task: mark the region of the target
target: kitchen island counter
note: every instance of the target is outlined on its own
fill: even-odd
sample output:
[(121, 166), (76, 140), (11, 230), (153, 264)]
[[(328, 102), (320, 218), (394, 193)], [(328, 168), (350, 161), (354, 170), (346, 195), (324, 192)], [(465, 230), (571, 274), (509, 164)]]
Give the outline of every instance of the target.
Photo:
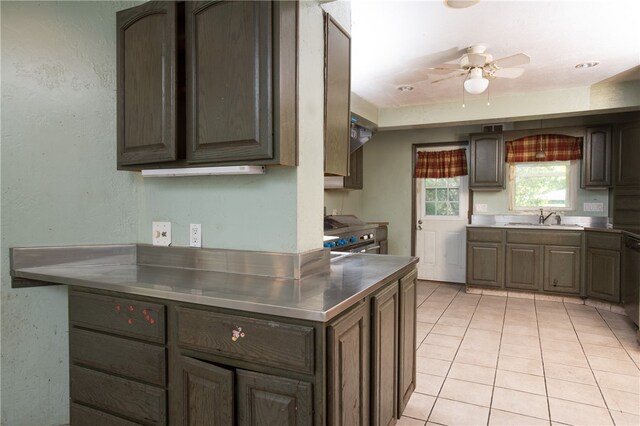
[(12, 267), (11, 275), (15, 278), (70, 285), (204, 305), (299, 319), (326, 322), (338, 315), (391, 280), (399, 278), (412, 270), (418, 261), (416, 257), (404, 257), (384, 255), (356, 254), (337, 257), (330, 262), (329, 270), (295, 279), (162, 266), (137, 264), (134, 256), (122, 255), (116, 258), (99, 259), (49, 264), (28, 267), (20, 262), (14, 262), (13, 258), (20, 249), (13, 249), (12, 254), (12, 264), (21, 263), (19, 267)]

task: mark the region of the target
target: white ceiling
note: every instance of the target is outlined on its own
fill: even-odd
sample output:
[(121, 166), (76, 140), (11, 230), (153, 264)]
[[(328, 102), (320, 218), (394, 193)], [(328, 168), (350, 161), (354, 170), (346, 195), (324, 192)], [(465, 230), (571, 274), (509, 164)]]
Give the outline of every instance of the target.
[[(449, 8), (440, 0), (405, 1), (381, 0), (351, 0), (352, 34), (352, 91), (380, 108), (462, 101), (463, 76), (432, 84), (442, 75), (428, 74), (427, 68), (446, 62), (456, 63), (468, 46), (483, 44), (495, 59), (521, 52), (531, 56), (531, 62), (523, 66), (525, 73), (517, 79), (497, 79), (490, 82), (490, 97), (496, 97), (536, 91), (544, 91), (587, 86), (610, 79), (623, 81), (640, 79), (640, 0), (544, 1), (512, 1), (481, 0), (474, 6), (464, 9)], [(586, 69), (575, 69), (575, 65), (587, 61), (599, 61), (601, 65)], [(412, 84), (414, 91), (401, 92), (396, 88), (403, 84)], [(486, 92), (479, 95), (464, 94), (467, 99), (488, 96)]]

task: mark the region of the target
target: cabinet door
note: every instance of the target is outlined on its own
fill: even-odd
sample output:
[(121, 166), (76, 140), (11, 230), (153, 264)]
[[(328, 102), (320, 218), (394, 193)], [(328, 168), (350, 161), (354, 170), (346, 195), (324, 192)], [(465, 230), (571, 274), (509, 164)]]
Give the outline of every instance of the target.
[(587, 296), (598, 298), (616, 303), (620, 303), (620, 252), (616, 251), (587, 248), (586, 265)]
[(586, 128), (586, 137), (584, 143), (584, 153), (582, 163), (582, 188), (603, 188), (611, 186), (611, 156), (612, 152), (611, 139), (611, 131), (609, 127), (604, 127), (600, 128)]
[(180, 422), (184, 425), (234, 425), (234, 403), (233, 372), (196, 359), (180, 356), (176, 364), (177, 372), (177, 388), (172, 397), (178, 413), (174, 422)]
[(469, 185), (471, 189), (499, 190), (504, 188), (504, 172), (505, 166), (504, 147), (504, 143), (502, 134), (477, 134), (471, 135), (470, 146), (470, 176)]
[(350, 36), (325, 12), (325, 174), (345, 176), (349, 175), (350, 111)]
[(271, 159), (273, 155), (273, 117), (272, 26), (272, 3), (267, 1), (210, 1), (206, 2), (185, 2), (186, 27), (185, 32), (186, 41), (187, 157), (188, 162), (223, 162), (262, 159)]
[(640, 121), (622, 126), (617, 130), (616, 151), (616, 186), (640, 186), (640, 167), (638, 167), (638, 160), (640, 157)]
[(557, 246), (545, 246), (544, 251), (544, 278), (543, 287), (545, 291), (549, 291), (576, 294), (580, 293), (580, 248), (575, 247)]
[(173, 2), (155, 1), (132, 8), (117, 12), (117, 127), (117, 158), (118, 166), (124, 166), (174, 160), (178, 157), (178, 112), (177, 91), (178, 79), (176, 43), (177, 35), (177, 4)]
[(541, 289), (541, 258), (542, 247), (535, 245), (528, 245), (506, 244), (506, 268), (505, 287), (510, 288), (523, 289), (536, 291)]
[(330, 325), (328, 329), (328, 377), (327, 402), (328, 410), (327, 423), (336, 426), (364, 426), (369, 424), (369, 352), (370, 348), (369, 331), (369, 310), (367, 304), (363, 303), (353, 310)]
[(399, 287), (400, 299), (399, 314), (400, 318), (399, 347), (398, 388), (399, 386), (398, 401), (398, 417), (401, 416), (416, 386), (416, 319), (417, 289), (416, 284), (417, 276), (417, 272), (415, 271), (400, 279), (400, 289)]
[(385, 425), (394, 424), (397, 414), (398, 376), (398, 351), (397, 353), (399, 326), (399, 301), (398, 284), (394, 283), (372, 297), (372, 382), (373, 395), (371, 403), (372, 407), (372, 425)]
[(502, 244), (498, 243), (471, 242), (467, 244), (467, 284), (471, 284), (496, 287), (503, 287), (503, 251)]
[(312, 384), (290, 379), (253, 372), (237, 370), (237, 382), (238, 426), (256, 426), (260, 425), (271, 426), (313, 425), (313, 409)]

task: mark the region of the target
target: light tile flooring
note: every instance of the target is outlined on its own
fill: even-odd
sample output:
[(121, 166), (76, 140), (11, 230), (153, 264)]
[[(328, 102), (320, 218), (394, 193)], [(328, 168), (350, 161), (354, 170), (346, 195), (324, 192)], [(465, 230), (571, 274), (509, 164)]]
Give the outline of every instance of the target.
[(417, 319), (417, 387), (398, 425), (623, 425), (640, 426), (640, 347), (636, 341), (633, 325), (626, 316), (584, 305), (510, 297), (465, 294), (464, 286), (419, 281)]

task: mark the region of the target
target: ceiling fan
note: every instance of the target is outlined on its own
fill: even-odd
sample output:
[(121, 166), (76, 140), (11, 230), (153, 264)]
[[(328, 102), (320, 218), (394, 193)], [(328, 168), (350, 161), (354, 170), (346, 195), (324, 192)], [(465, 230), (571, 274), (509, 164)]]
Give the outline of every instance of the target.
[(456, 74), (431, 82), (435, 83), (455, 77), (466, 76), (465, 80), (463, 84), (464, 90), (471, 94), (479, 94), (485, 91), (489, 85), (489, 81), (498, 78), (516, 78), (522, 75), (525, 69), (512, 67), (526, 64), (530, 62), (530, 57), (523, 53), (519, 53), (495, 60), (491, 54), (485, 53), (486, 47), (482, 45), (476, 45), (468, 48), (466, 53), (461, 57), (458, 64), (450, 64), (446, 63), (435, 67), (428, 68), (428, 72), (434, 74), (447, 74), (454, 73)]

